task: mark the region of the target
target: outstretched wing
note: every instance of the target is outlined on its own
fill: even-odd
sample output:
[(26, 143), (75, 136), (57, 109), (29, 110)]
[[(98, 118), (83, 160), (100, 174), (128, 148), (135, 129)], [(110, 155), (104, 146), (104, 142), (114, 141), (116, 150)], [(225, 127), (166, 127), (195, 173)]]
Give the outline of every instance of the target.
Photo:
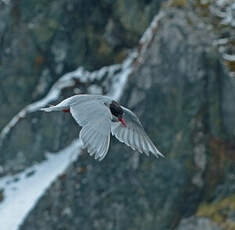
[(109, 110), (102, 101), (93, 99), (85, 100), (79, 103), (73, 104), (70, 107), (70, 111), (73, 117), (82, 128), (79, 135), (82, 141), (84, 146), (88, 151), (91, 155), (95, 155), (95, 159), (102, 160), (107, 153), (109, 146), (110, 141), (111, 121), (112, 116)]
[(119, 122), (112, 122), (111, 127), (112, 136), (113, 134), (119, 141), (124, 143), (129, 146), (134, 150), (136, 150), (142, 153), (144, 152), (148, 156), (150, 151), (152, 153), (157, 157), (161, 156), (164, 157), (157, 149), (144, 130), (141, 123), (136, 115), (125, 107), (122, 107), (124, 111), (123, 115), (123, 119), (125, 122), (127, 127), (125, 127)]

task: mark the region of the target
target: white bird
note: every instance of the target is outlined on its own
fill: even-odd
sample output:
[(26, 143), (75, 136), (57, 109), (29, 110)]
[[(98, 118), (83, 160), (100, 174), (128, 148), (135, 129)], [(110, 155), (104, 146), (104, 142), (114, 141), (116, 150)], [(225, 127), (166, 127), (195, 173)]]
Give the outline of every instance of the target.
[(108, 152), (110, 140), (110, 132), (114, 136), (121, 142), (122, 142), (141, 153), (144, 153), (149, 156), (149, 151), (157, 157), (160, 156), (164, 157), (164, 155), (159, 152), (144, 130), (141, 123), (136, 115), (132, 112), (107, 96), (97, 95), (89, 95), (83, 94), (81, 95), (76, 95), (68, 98), (56, 105), (45, 108), (41, 108), (41, 110), (46, 112), (59, 111), (70, 112), (73, 117), (80, 126), (82, 126), (79, 136), (82, 141), (83, 145), (91, 155), (95, 155), (95, 159), (102, 160)]

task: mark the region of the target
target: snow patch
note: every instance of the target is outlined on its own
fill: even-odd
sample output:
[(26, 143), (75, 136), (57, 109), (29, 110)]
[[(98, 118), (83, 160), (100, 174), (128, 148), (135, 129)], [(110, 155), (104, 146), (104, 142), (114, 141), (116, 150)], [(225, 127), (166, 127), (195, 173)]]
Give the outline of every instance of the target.
[(28, 214), (33, 208), (39, 199), (46, 191), (57, 177), (63, 173), (70, 164), (72, 162), (77, 159), (80, 154), (81, 142), (79, 141), (74, 142), (68, 147), (55, 154), (47, 153), (47, 160), (39, 164), (35, 165), (16, 175), (12, 176), (7, 176), (1, 179), (0, 180), (0, 189), (4, 189), (3, 194), (4, 194), (4, 198), (0, 205), (0, 228), (10, 230), (17, 230), (23, 222), (25, 218)]
[(118, 101), (119, 99), (120, 101), (121, 95), (122, 95), (126, 84), (129, 76), (132, 73), (133, 69), (133, 63), (137, 56), (137, 52), (133, 52), (123, 63), (121, 67), (121, 71), (113, 77), (113, 83), (111, 84), (111, 88), (109, 93), (107, 95)]
[[(155, 16), (150, 25), (144, 33), (140, 40), (140, 45), (142, 45), (141, 52), (141, 54), (146, 53), (145, 52), (148, 46), (153, 38), (160, 21), (164, 16), (164, 14), (162, 10), (160, 13)], [(141, 56), (143, 55), (139, 55)]]
[(233, 54), (228, 54), (224, 53), (223, 56), (223, 57), (226, 61), (235, 62), (235, 54), (231, 55)]
[(235, 5), (234, 0), (218, 0), (214, 3), (216, 4), (211, 5), (210, 9), (212, 14), (213, 14), (222, 19), (220, 23), (225, 25), (229, 25), (230, 26), (235, 27)]

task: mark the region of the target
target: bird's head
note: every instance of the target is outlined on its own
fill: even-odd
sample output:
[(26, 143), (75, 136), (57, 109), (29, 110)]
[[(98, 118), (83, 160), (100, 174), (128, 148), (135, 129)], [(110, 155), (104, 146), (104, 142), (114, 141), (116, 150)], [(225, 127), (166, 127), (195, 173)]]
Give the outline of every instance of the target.
[(113, 116), (117, 117), (120, 122), (121, 122), (124, 127), (126, 127), (125, 120), (124, 122), (123, 115), (123, 110), (119, 103), (115, 101), (111, 101), (113, 102), (110, 105), (110, 110)]

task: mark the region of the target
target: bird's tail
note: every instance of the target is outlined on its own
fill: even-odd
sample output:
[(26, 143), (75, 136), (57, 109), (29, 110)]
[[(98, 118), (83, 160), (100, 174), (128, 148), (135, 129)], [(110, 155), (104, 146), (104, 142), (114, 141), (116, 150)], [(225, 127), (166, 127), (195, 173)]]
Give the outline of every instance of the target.
[(56, 110), (54, 107), (56, 106), (50, 106), (52, 107), (43, 108), (39, 109), (42, 111), (47, 112), (57, 111)]
[(68, 109), (68, 112), (70, 107), (68, 105), (64, 105), (63, 103), (63, 102), (56, 105), (49, 105), (49, 107), (39, 109), (42, 111), (47, 112), (58, 111), (62, 111), (67, 112)]

